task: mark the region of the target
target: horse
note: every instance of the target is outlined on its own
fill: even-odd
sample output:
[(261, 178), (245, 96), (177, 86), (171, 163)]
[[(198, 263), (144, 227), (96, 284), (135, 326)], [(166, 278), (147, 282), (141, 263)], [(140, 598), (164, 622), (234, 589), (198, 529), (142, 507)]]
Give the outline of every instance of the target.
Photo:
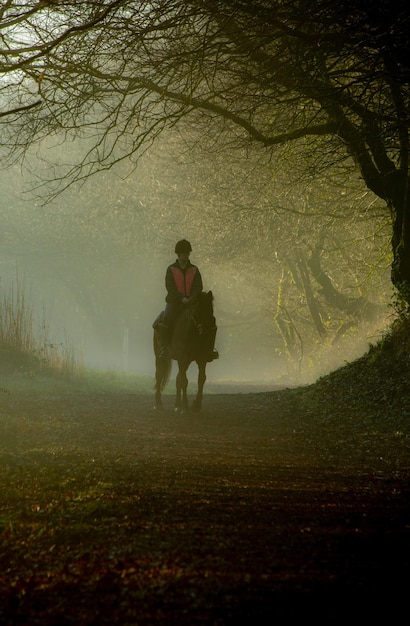
[(160, 351), (161, 346), (158, 328), (154, 328), (154, 349), (156, 370), (155, 375), (155, 408), (162, 408), (161, 394), (170, 377), (172, 365), (172, 360), (176, 360), (178, 364), (178, 372), (176, 378), (176, 394), (175, 411), (181, 411), (188, 410), (187, 388), (188, 384), (187, 371), (192, 362), (196, 362), (198, 367), (198, 381), (197, 394), (192, 406), (193, 411), (200, 411), (202, 407), (203, 390), (206, 379), (206, 364), (211, 360), (210, 353), (213, 347), (216, 331), (215, 318), (213, 312), (213, 293), (209, 292), (203, 292), (191, 299), (190, 303), (184, 307), (176, 321), (172, 335), (170, 350), (164, 354)]

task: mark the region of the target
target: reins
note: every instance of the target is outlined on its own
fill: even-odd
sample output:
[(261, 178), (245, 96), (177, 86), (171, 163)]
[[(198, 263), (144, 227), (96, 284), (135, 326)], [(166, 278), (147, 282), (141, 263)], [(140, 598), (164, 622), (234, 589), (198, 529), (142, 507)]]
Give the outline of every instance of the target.
[(203, 322), (198, 320), (195, 314), (199, 308), (199, 304), (195, 303), (194, 307), (188, 309), (188, 319), (190, 319), (194, 325), (198, 332), (199, 336), (203, 336), (204, 332), (208, 332), (209, 334), (211, 327), (211, 319), (209, 324), (208, 325), (203, 323)]

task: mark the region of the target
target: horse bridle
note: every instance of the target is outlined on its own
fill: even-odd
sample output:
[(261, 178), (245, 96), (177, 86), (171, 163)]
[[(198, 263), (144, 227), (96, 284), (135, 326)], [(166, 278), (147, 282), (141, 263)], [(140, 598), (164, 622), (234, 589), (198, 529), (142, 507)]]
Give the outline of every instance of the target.
[(195, 313), (193, 309), (189, 309), (189, 318), (193, 323), (198, 332), (199, 336), (201, 336), (206, 332), (210, 333), (211, 327), (206, 325), (201, 322), (195, 317)]

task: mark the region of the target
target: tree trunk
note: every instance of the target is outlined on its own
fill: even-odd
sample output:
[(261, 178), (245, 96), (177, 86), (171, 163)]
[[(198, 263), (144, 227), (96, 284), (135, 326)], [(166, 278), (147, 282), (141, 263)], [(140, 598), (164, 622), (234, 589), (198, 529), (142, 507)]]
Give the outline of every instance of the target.
[(386, 186), (386, 193), (392, 218), (392, 247), (393, 257), (391, 273), (392, 282), (397, 290), (400, 299), (410, 308), (410, 221), (409, 217), (410, 207), (410, 200), (408, 190), (409, 178), (396, 173), (396, 176), (390, 178)]
[(301, 257), (297, 264), (299, 269), (301, 278), (303, 285), (307, 303), (316, 330), (321, 338), (325, 337), (327, 333), (323, 323), (319, 308), (315, 298), (311, 284), (310, 279), (305, 260)]
[(313, 277), (321, 287), (320, 292), (321, 294), (331, 306), (352, 316), (357, 320), (365, 319), (370, 320), (375, 319), (384, 307), (380, 307), (370, 302), (364, 297), (351, 298), (342, 293), (335, 288), (331, 279), (324, 271), (321, 266), (320, 252), (320, 248), (318, 247), (312, 251), (307, 263)]

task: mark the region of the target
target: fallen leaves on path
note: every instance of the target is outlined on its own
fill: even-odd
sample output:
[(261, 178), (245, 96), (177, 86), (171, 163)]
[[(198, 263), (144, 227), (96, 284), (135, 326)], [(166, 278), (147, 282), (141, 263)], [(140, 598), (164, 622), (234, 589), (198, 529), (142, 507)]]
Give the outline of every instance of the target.
[[(397, 599), (405, 582), (400, 573), (410, 562), (409, 435), (359, 422), (353, 429), (351, 419), (331, 420), (327, 414), (311, 416), (303, 398), (284, 390), (265, 394), (208, 395), (202, 414), (174, 414), (171, 403), (163, 413), (154, 413), (149, 396), (96, 394), (39, 395), (29, 398), (4, 398), (0, 427), (1, 439), (0, 472), (0, 622), (6, 624), (59, 624), (198, 624), (215, 625), (243, 623), (271, 624), (273, 619), (300, 619), (315, 616), (324, 624), (346, 619), (355, 606), (355, 615), (380, 615), (386, 608), (391, 615), (400, 605)], [(394, 595), (395, 603), (380, 602)]]

